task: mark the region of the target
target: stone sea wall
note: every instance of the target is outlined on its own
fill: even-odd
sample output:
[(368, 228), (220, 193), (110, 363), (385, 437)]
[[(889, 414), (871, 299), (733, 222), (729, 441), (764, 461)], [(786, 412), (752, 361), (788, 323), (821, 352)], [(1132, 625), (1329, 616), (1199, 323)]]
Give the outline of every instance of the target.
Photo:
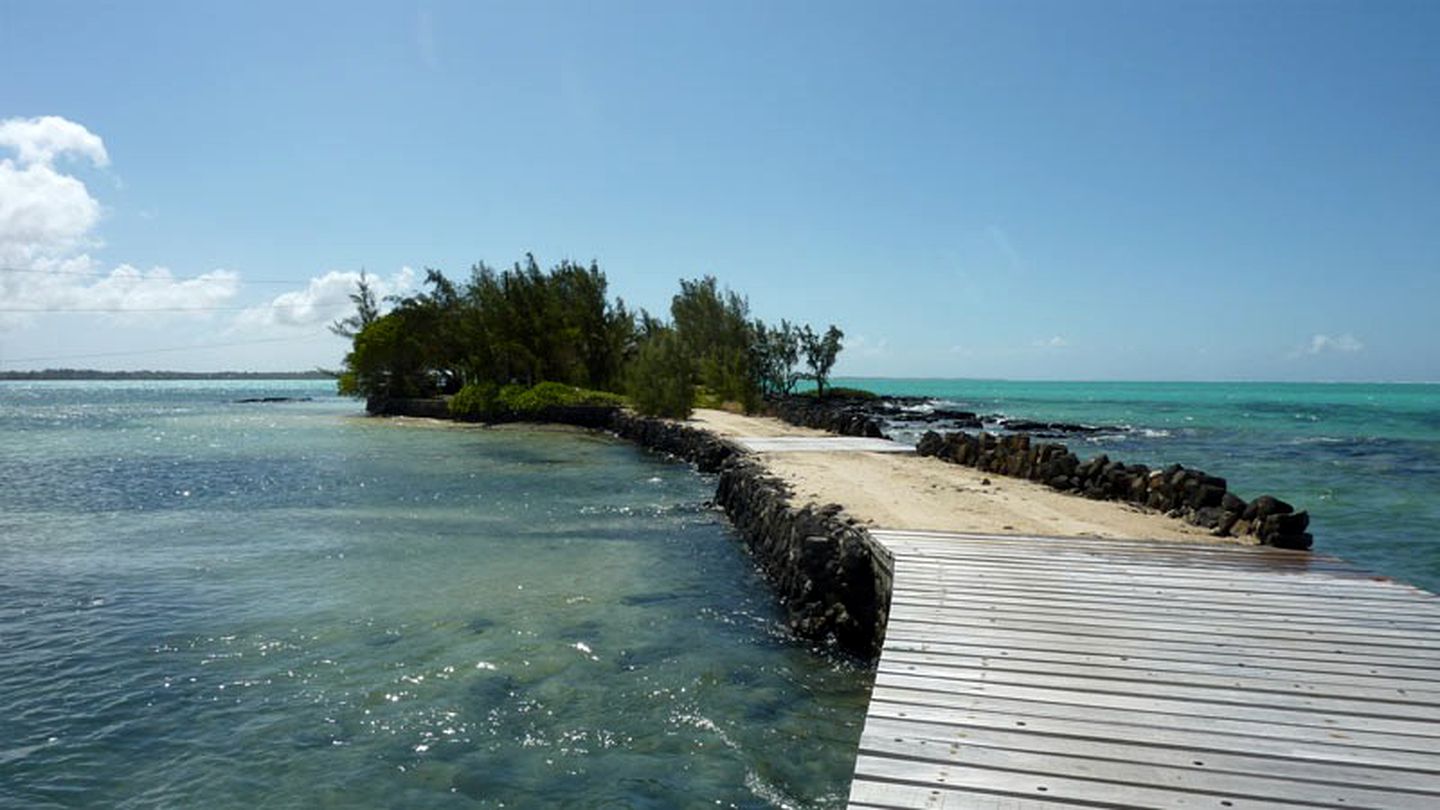
[(1159, 469), (1113, 461), (1103, 454), (1083, 462), (1063, 444), (1034, 441), (1030, 435), (954, 432), (942, 434), (930, 430), (922, 436), (917, 446), (918, 454), (996, 474), (1024, 478), (1092, 499), (1129, 502), (1159, 511), (1212, 531), (1216, 536), (1256, 536), (1262, 543), (1283, 548), (1309, 549), (1314, 538), (1307, 532), (1309, 514), (1271, 496), (1262, 496), (1248, 502), (1228, 491), (1225, 479), (1176, 464)]
[[(714, 503), (725, 512), (787, 609), (789, 627), (802, 638), (830, 645), (867, 660), (879, 656), (891, 596), (891, 556), (839, 505), (796, 507), (792, 491), (737, 445), (710, 432), (674, 421), (644, 417), (617, 408), (552, 408), (529, 419), (610, 431), (643, 447), (691, 462), (702, 472), (719, 473)], [(395, 400), (367, 407), (374, 414), (451, 418), (442, 399), (430, 400)]]
[(880, 438), (884, 437), (881, 421), (872, 414), (862, 401), (818, 401), (810, 397), (793, 396), (771, 402), (770, 407), (775, 416), (791, 424), (799, 426), (824, 430), (841, 435)]
[(650, 449), (662, 451), (695, 463), (702, 472), (719, 472), (715, 504), (725, 512), (787, 608), (789, 627), (800, 637), (833, 645), (868, 660), (879, 655), (887, 617), (891, 585), (891, 557), (838, 505), (796, 507), (792, 490), (736, 445), (709, 432), (672, 421), (639, 416), (627, 411), (616, 411), (610, 428), (615, 434)]

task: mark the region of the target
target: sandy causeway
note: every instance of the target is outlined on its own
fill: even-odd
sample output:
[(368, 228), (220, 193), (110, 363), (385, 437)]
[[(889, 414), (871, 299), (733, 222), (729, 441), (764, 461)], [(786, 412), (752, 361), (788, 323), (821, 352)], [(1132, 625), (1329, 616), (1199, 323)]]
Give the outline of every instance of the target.
[[(1213, 538), (1208, 531), (1130, 504), (1092, 500), (1055, 491), (1039, 484), (912, 455), (851, 451), (847, 452), (770, 452), (757, 454), (767, 467), (792, 487), (799, 502), (838, 503), (859, 520), (874, 528), (1133, 539), (1159, 539), (1232, 543), (1244, 542), (1233, 538)], [(698, 409), (687, 423), (729, 437), (825, 436), (825, 431), (796, 427), (774, 418), (744, 416), (723, 411)]]

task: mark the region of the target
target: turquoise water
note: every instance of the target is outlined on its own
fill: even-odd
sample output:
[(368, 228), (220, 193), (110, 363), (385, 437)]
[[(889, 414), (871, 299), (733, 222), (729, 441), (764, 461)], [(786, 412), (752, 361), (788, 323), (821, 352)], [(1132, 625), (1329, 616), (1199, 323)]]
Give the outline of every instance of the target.
[[(706, 806), (838, 806), (847, 792), (869, 675), (808, 649), (787, 635), (774, 599), (719, 514), (704, 507), (714, 483), (692, 470), (604, 437), (564, 432), (409, 426), (358, 417), (358, 405), (331, 397), (327, 383), (0, 383), (0, 804), (7, 807)], [(314, 402), (245, 405), (232, 400), (259, 395), (314, 396)]]
[(1231, 489), (1247, 499), (1268, 492), (1311, 512), (1316, 550), (1343, 556), (1378, 572), (1440, 592), (1440, 384), (1352, 384), (1036, 382), (856, 378), (836, 381), (882, 393), (929, 396), (956, 408), (1041, 420), (1124, 426), (1127, 430), (1066, 441), (1082, 459), (1102, 452), (1122, 461), (1155, 464), (1181, 463), (1227, 478)]

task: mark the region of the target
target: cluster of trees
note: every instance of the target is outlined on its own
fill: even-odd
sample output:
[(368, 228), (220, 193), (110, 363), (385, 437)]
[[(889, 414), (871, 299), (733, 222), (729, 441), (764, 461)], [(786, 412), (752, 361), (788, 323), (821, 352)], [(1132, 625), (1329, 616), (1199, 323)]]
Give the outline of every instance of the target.
[(634, 338), (634, 318), (621, 301), (609, 302), (605, 277), (594, 263), (588, 267), (565, 262), (543, 273), (532, 256), (501, 273), (483, 264), (475, 265), (468, 281), (459, 287), (437, 271), (428, 269), (422, 292), (390, 301), (392, 308), (382, 316), (376, 295), (363, 274), (355, 294), (356, 314), (333, 325), (331, 330), (354, 341), (339, 380), (342, 393), (381, 399), (420, 397), (457, 393), (465, 384), (488, 382), (496, 384), (558, 382), (584, 388), (618, 390), (624, 358)]
[(385, 313), (364, 273), (354, 295), (355, 313), (330, 328), (354, 341), (338, 379), (341, 393), (378, 400), (464, 393), (460, 402), (492, 401), (495, 391), (557, 382), (579, 389), (626, 394), (636, 410), (653, 415), (685, 417), (696, 404), (732, 404), (753, 413), (768, 399), (791, 394), (800, 379), (814, 379), (821, 395), (842, 346), (843, 333), (832, 324), (823, 334), (785, 321), (774, 327), (750, 316), (748, 300), (733, 291), (720, 289), (714, 277), (681, 281), (667, 321), (608, 298), (606, 278), (594, 262), (587, 267), (565, 262), (542, 272), (532, 255), (503, 273), (478, 263), (465, 283), (458, 286), (436, 270), (428, 270), (422, 292), (390, 301)]

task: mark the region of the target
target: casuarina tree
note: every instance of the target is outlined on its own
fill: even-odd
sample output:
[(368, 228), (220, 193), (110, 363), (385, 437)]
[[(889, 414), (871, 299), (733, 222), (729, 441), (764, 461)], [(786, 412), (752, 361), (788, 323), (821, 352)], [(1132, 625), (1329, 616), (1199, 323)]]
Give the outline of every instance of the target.
[(843, 332), (832, 323), (823, 335), (818, 335), (807, 325), (801, 330), (801, 342), (806, 361), (811, 371), (810, 377), (815, 380), (817, 388), (817, 398), (823, 398), (830, 371), (836, 361), (838, 354), (842, 348)]

